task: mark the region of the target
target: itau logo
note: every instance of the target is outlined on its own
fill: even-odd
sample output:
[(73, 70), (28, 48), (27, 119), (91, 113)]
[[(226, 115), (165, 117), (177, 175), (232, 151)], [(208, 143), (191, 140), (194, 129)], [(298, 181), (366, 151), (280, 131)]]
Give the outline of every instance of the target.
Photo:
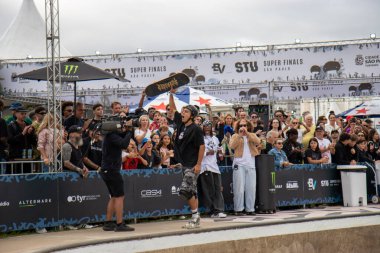
[(357, 55), (355, 59), (355, 64), (358, 65), (363, 65), (364, 61), (364, 59), (362, 55)]
[(173, 186), (172, 185), (171, 190), (172, 195), (179, 195), (179, 191), (180, 191), (179, 187)]

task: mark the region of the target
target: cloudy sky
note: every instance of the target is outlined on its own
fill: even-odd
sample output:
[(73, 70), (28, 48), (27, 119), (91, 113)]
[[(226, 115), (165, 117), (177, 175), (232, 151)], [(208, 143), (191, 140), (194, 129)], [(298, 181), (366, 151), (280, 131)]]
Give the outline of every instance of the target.
[[(97, 49), (102, 53), (120, 53), (135, 52), (137, 48), (148, 51), (191, 49), (235, 46), (237, 41), (245, 45), (265, 45), (270, 44), (293, 43), (296, 37), (306, 42), (368, 38), (370, 33), (375, 33), (380, 37), (380, 1), (376, 0), (235, 0), (110, 0), (60, 0), (61, 43), (74, 55), (94, 54)], [(0, 0), (0, 36), (4, 32), (15, 16), (23, 0)], [(44, 15), (44, 0), (34, 0), (41, 14)]]

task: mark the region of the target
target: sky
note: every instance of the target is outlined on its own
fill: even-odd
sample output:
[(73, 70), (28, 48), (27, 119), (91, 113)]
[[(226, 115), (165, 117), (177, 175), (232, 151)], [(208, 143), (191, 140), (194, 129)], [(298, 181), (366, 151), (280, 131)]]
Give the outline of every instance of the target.
[[(372, 32), (380, 36), (380, 1), (376, 0), (238, 0), (194, 0), (190, 1), (176, 0), (60, 0), (60, 16), (61, 44), (74, 55), (89, 55), (99, 51), (103, 54), (136, 52), (139, 47), (145, 52), (152, 51), (181, 50), (207, 48), (232, 47), (238, 42), (243, 46), (282, 44), (293, 43), (297, 37), (303, 42), (329, 41), (368, 38)], [(13, 19), (21, 5), (22, 0), (0, 0), (0, 37)], [(33, 0), (43, 17), (45, 0)]]

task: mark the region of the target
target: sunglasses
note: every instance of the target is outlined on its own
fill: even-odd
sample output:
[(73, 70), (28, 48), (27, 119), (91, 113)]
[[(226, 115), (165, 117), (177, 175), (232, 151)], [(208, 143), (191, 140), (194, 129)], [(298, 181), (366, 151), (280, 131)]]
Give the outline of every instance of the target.
[(299, 122), (292, 122), (292, 124), (299, 124)]
[(258, 118), (258, 116), (251, 116), (251, 118)]
[(247, 127), (247, 125), (246, 124), (243, 124), (239, 125), (239, 127)]
[(275, 117), (282, 117), (284, 115), (275, 115)]
[(282, 142), (278, 142), (277, 145), (283, 145), (283, 143)]

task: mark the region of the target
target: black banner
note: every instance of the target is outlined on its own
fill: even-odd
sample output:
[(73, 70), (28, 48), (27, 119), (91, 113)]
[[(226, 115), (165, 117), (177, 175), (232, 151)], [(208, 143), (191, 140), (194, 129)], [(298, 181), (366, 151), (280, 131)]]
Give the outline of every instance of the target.
[(63, 224), (70, 225), (91, 223), (100, 222), (105, 220), (106, 204), (109, 199), (108, 191), (100, 176), (96, 173), (90, 173), (87, 179), (81, 178), (78, 173), (69, 173), (65, 172), (58, 180), (59, 214), (60, 220)]
[(275, 178), (276, 198), (277, 206), (293, 206), (302, 205), (303, 201), (303, 191), (304, 193), (303, 184), (303, 180), (304, 180), (302, 167), (293, 166), (288, 168), (275, 171)]
[(19, 230), (27, 230), (37, 228), (58, 226), (60, 224), (58, 214), (59, 209), (59, 204), (57, 192), (58, 188), (57, 181), (59, 174), (29, 174), (27, 175), (5, 176), (0, 176), (0, 232), (3, 232)]
[[(101, 222), (105, 220), (106, 206), (109, 199), (107, 188), (97, 172), (91, 172), (87, 179), (83, 179), (76, 173), (63, 173), (16, 175), (0, 175), (0, 232), (5, 232), (19, 230), (25, 230), (43, 227), (52, 227), (62, 225), (71, 225), (85, 223)], [(189, 214), (190, 210), (188, 205), (177, 193), (182, 180), (182, 171), (178, 169), (144, 169), (142, 170), (131, 170), (122, 172), (125, 183), (125, 219), (156, 217)], [(314, 166), (308, 165), (295, 165), (288, 169), (275, 171), (271, 178), (275, 182), (276, 190), (276, 206), (291, 206), (318, 203), (338, 203), (342, 202), (340, 175), (335, 165)], [(233, 210), (232, 174), (233, 170), (231, 167), (220, 167), (226, 211)]]

